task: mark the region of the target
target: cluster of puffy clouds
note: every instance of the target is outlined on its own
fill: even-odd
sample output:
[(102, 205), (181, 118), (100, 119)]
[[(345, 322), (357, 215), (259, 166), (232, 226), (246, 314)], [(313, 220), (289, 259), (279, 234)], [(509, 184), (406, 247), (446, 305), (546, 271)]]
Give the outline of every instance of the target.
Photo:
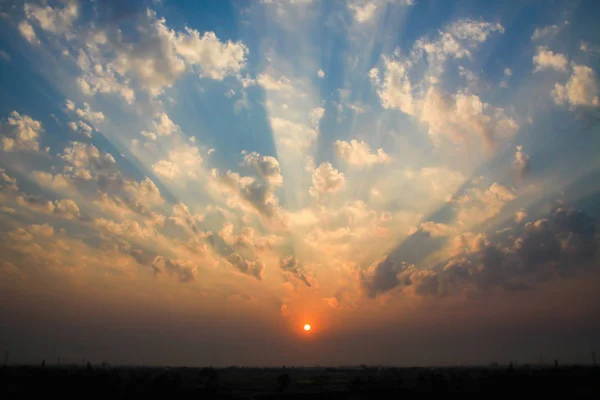
[[(394, 257), (385, 257), (372, 265), (361, 274), (362, 287), (367, 295), (372, 297), (394, 290), (412, 290), (414, 294), (426, 296), (447, 296), (456, 295), (477, 296), (499, 287), (508, 291), (533, 289), (537, 284), (554, 278), (574, 276), (578, 271), (595, 265), (598, 252), (598, 239), (596, 235), (596, 221), (582, 211), (556, 208), (544, 218), (526, 222), (527, 214), (522, 210), (515, 214), (514, 222), (505, 228), (490, 234), (465, 232), (454, 236), (449, 245), (452, 256), (430, 269), (420, 269)], [(450, 232), (430, 229), (432, 235), (452, 236)]]
[[(3, 233), (7, 248), (23, 257), (36, 257), (46, 263), (68, 264), (78, 257), (89, 259), (96, 256), (98, 265), (113, 257), (128, 266), (143, 264), (156, 276), (168, 275), (185, 284), (194, 280), (203, 270), (224, 268), (246, 279), (262, 281), (271, 265), (286, 278), (312, 290), (316, 287), (315, 265), (341, 265), (350, 278), (358, 270), (360, 286), (369, 297), (407, 287), (417, 294), (442, 296), (459, 293), (479, 293), (494, 285), (510, 290), (530, 288), (538, 281), (570, 274), (575, 265), (584, 265), (595, 258), (597, 243), (593, 221), (581, 212), (556, 209), (546, 218), (528, 222), (525, 210), (515, 213), (511, 227), (492, 233), (474, 233), (470, 231), (497, 217), (522, 193), (499, 183), (466, 189), (462, 194), (448, 197), (466, 177), (443, 166), (426, 166), (418, 169), (396, 168), (397, 156), (360, 139), (336, 140), (331, 144), (335, 160), (314, 163), (314, 156), (327, 106), (320, 101), (313, 83), (292, 69), (279, 68), (276, 57), (269, 58), (270, 66), (255, 76), (244, 75), (249, 50), (243, 42), (221, 41), (212, 31), (203, 33), (189, 27), (177, 31), (151, 11), (138, 15), (136, 41), (126, 36), (115, 24), (88, 30), (75, 26), (82, 10), (75, 0), (56, 6), (26, 4), (18, 30), (34, 46), (40, 46), (48, 33), (68, 42), (78, 51), (70, 54), (79, 71), (75, 81), (86, 101), (64, 103), (69, 128), (90, 140), (111, 118), (95, 108), (92, 99), (99, 95), (117, 96), (130, 106), (147, 99), (152, 111), (132, 143), (132, 150), (161, 182), (145, 177), (136, 180), (123, 172), (118, 158), (83, 140), (68, 143), (46, 171), (34, 169), (25, 177), (53, 196), (31, 195), (21, 191), (16, 178), (0, 168), (0, 194), (6, 219), (29, 210), (49, 218), (48, 223), (27, 225)], [(504, 32), (502, 24), (460, 19), (431, 37), (420, 38), (406, 54), (384, 55), (367, 76), (383, 109), (400, 111), (425, 125), (434, 144), (447, 140), (457, 145), (477, 139), (488, 145), (514, 135), (521, 123), (505, 109), (488, 103), (469, 83), (477, 79), (473, 72), (461, 66), (460, 75), (468, 80), (463, 88), (448, 90), (445, 77), (451, 64), (470, 60), (487, 40)], [(243, 151), (238, 171), (212, 167), (209, 154), (170, 117), (161, 103), (170, 88), (190, 72), (202, 78), (220, 81), (233, 76), (244, 92), (258, 86), (265, 92), (265, 106), (278, 157)], [(540, 45), (532, 59), (536, 75), (552, 70), (564, 76), (551, 93), (557, 104), (599, 106), (596, 72)], [(398, 240), (418, 232), (432, 238), (451, 239), (444, 262), (427, 269), (407, 261), (397, 251), (360, 270), (362, 262), (385, 253)], [(7, 153), (48, 153), (42, 146), (44, 131), (41, 122), (14, 110), (1, 125), (2, 150)], [(348, 1), (347, 8), (356, 24), (367, 24), (391, 5), (412, 6), (412, 0)], [(167, 200), (159, 185), (187, 181), (214, 203), (204, 205)], [(456, 208), (455, 225), (423, 220), (424, 203), (445, 199)], [(386, 168), (398, 174), (366, 183), (367, 195), (356, 198), (351, 174)], [(307, 178), (301, 189), (310, 201), (298, 209), (286, 209), (281, 197), (295, 183), (296, 171)], [(511, 166), (521, 179), (530, 171), (530, 156), (518, 145)], [(563, 26), (536, 29), (532, 40), (559, 34)], [(263, 1), (265, 6), (309, 5), (310, 0)], [(384, 182), (400, 182), (402, 190), (395, 194)], [(394, 202), (410, 202), (410, 209), (394, 208)], [(87, 236), (84, 240), (67, 235), (75, 230)], [(51, 222), (68, 223), (59, 231)], [(325, 72), (319, 69), (316, 78), (325, 79)]]
[(497, 138), (510, 136), (518, 130), (519, 124), (500, 107), (494, 107), (466, 88), (450, 94), (444, 88), (444, 73), (449, 62), (470, 59), (478, 48), (493, 35), (504, 33), (504, 27), (498, 23), (470, 20), (461, 20), (451, 24), (434, 38), (425, 37), (416, 41), (408, 54), (402, 55), (398, 53), (391, 57), (382, 56), (382, 65), (371, 70), (369, 76), (378, 93), (382, 107), (386, 109), (397, 109), (416, 118), (427, 126), (430, 134), (436, 137), (443, 137), (458, 144), (470, 139), (470, 135), (475, 134), (487, 144), (493, 143)]
[(202, 77), (221, 80), (230, 75), (238, 76), (246, 64), (247, 47), (241, 42), (221, 42), (212, 31), (202, 34), (198, 31), (187, 27), (182, 31), (175, 31), (167, 27), (165, 19), (157, 17), (150, 9), (145, 15), (139, 16), (140, 22), (137, 27), (138, 41), (134, 42), (128, 40), (118, 25), (111, 24), (93, 29), (83, 29), (75, 26), (82, 12), (81, 5), (75, 0), (70, 0), (61, 5), (37, 5), (29, 2), (24, 5), (24, 18), (18, 26), (20, 32), (26, 40), (35, 45), (42, 45), (38, 33), (46, 33), (64, 37), (69, 43), (79, 43), (83, 41), (85, 45), (77, 46), (76, 62), (81, 72), (77, 82), (82, 92), (89, 96), (99, 93), (112, 93), (120, 95), (127, 103), (133, 103), (137, 96), (136, 91), (141, 91), (152, 97), (162, 94), (166, 88), (170, 87), (187, 72), (193, 72)]
[(580, 65), (574, 62), (570, 62), (567, 56), (563, 54), (554, 52), (546, 46), (538, 46), (536, 55), (534, 55), (533, 62), (535, 66), (534, 71), (537, 72), (548, 70), (552, 70), (560, 73), (566, 76), (570, 74), (566, 81), (556, 83), (551, 93), (552, 97), (556, 104), (566, 104), (572, 106), (580, 106), (595, 107), (600, 106), (600, 99), (599, 101), (600, 90), (597, 73), (591, 67), (584, 65)]

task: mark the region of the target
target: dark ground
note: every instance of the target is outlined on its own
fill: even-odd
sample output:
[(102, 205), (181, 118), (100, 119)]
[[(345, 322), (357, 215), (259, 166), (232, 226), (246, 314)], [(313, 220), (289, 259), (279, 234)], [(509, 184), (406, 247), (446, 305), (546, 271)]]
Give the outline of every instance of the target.
[(354, 368), (241, 368), (234, 367), (220, 369), (204, 368), (171, 368), (88, 366), (0, 367), (0, 396), (7, 394), (73, 395), (86, 396), (125, 396), (140, 393), (183, 397), (229, 399), (360, 399), (397, 398), (405, 394), (467, 392), (507, 396), (530, 395), (547, 396), (551, 394), (569, 397), (600, 398), (600, 368), (576, 366), (557, 367), (521, 366), (514, 368), (501, 367), (405, 368), (378, 368), (365, 366)]

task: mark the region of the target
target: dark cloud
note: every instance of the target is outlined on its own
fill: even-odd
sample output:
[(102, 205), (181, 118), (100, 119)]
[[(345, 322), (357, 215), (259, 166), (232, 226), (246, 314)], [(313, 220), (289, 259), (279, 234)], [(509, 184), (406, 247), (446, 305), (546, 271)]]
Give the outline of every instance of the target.
[(592, 266), (597, 266), (596, 257), (599, 241), (596, 235), (596, 223), (589, 215), (582, 211), (557, 208), (546, 217), (521, 225), (513, 221), (511, 227), (500, 230), (499, 234), (474, 236), (470, 248), (464, 249), (460, 253), (429, 270), (419, 270), (414, 265), (398, 260), (399, 254), (394, 254), (394, 258), (389, 256), (377, 262), (361, 274), (361, 284), (368, 297), (375, 297), (382, 293), (411, 286), (417, 295), (440, 295), (445, 296), (472, 293), (484, 293), (496, 287), (500, 287), (509, 292), (531, 290), (538, 283), (559, 277), (567, 277), (575, 275), (579, 269)]
[(417, 270), (414, 265), (409, 264), (405, 262), (394, 262), (388, 256), (372, 265), (366, 273), (361, 274), (361, 282), (363, 289), (368, 297), (374, 298), (379, 294), (390, 291), (393, 289), (413, 286), (416, 294), (423, 295), (434, 295), (438, 293), (438, 289), (439, 283), (436, 271), (426, 270)]
[(312, 286), (307, 277), (304, 267), (297, 258), (296, 256), (291, 255), (284, 258), (280, 258), (279, 264), (281, 269), (286, 272), (305, 283), (306, 286), (311, 287)]
[(161, 256), (157, 256), (153, 261), (152, 265), (156, 274), (166, 271), (168, 274), (177, 276), (180, 282), (185, 283), (191, 282), (195, 279), (196, 267), (192, 262), (186, 260), (176, 259), (171, 259)]
[(240, 254), (236, 253), (232, 253), (223, 259), (225, 261), (234, 268), (243, 273), (247, 275), (252, 276), (259, 280), (262, 280), (262, 276), (264, 269), (264, 263), (259, 259), (254, 260), (250, 260), (243, 258)]

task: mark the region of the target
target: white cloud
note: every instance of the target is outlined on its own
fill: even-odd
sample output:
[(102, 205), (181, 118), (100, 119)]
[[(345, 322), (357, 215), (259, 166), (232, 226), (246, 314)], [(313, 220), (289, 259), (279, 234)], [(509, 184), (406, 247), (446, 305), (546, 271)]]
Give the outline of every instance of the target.
[(24, 38), (29, 42), (35, 45), (39, 45), (41, 43), (40, 42), (36, 34), (34, 29), (30, 23), (24, 20), (24, 21), (20, 22), (18, 27), (19, 31)]
[(184, 143), (168, 152), (168, 159), (159, 161), (152, 165), (153, 170), (158, 174), (166, 178), (172, 179), (180, 176), (184, 174), (191, 178), (196, 178), (198, 169), (203, 163), (203, 159), (198, 148)]
[(534, 72), (536, 72), (547, 69), (553, 69), (559, 71), (566, 72), (568, 67), (568, 60), (566, 56), (562, 54), (553, 52), (544, 46), (539, 46), (537, 49), (537, 54), (533, 58), (533, 62), (535, 66)]
[(173, 122), (165, 112), (162, 112), (157, 115), (156, 119), (153, 123), (155, 129), (158, 134), (167, 136), (178, 132), (180, 128), (178, 125)]
[(92, 137), (91, 133), (92, 135), (93, 128), (89, 125), (83, 121), (79, 121), (75, 122), (70, 122), (66, 124), (74, 131), (82, 134), (90, 138)]
[(84, 94), (107, 93), (119, 93), (130, 105), (137, 96), (133, 88), (143, 90), (152, 97), (162, 94), (166, 88), (170, 87), (187, 72), (195, 69), (199, 76), (219, 80), (231, 75), (237, 77), (245, 66), (247, 47), (241, 42), (221, 42), (212, 31), (201, 34), (197, 31), (188, 27), (183, 31), (176, 31), (168, 27), (164, 18), (157, 18), (156, 13), (148, 9), (145, 19), (137, 27), (139, 41), (128, 42), (121, 30), (101, 32), (91, 37), (86, 44), (87, 50), (79, 50), (78, 63), (84, 72), (77, 81)]
[(35, 152), (39, 151), (39, 138), (43, 130), (41, 122), (33, 119), (26, 115), (20, 115), (17, 111), (13, 111), (8, 118), (6, 123), (3, 123), (0, 127), (0, 135), (2, 138), (2, 143), (4, 151), (30, 151)]
[(414, 4), (414, 0), (349, 0), (347, 4), (349, 10), (352, 14), (354, 21), (360, 24), (367, 23), (373, 20), (377, 16), (378, 12), (384, 9), (389, 4), (399, 4), (409, 6)]
[[(428, 111), (426, 101), (433, 100), (440, 89), (434, 86), (439, 83), (444, 71), (445, 62), (450, 58), (458, 59), (471, 57), (473, 51), (477, 49), (494, 32), (504, 32), (504, 28), (499, 24), (467, 19), (458, 21), (450, 25), (433, 40), (424, 37), (415, 42), (408, 56), (391, 58), (386, 56), (382, 58), (382, 71), (378, 68), (373, 68), (369, 73), (369, 77), (379, 96), (382, 107), (388, 109), (398, 109), (409, 115), (420, 116), (422, 121), (435, 120)], [(414, 84), (409, 77), (409, 73), (415, 65), (423, 62), (426, 55), (428, 67), (422, 77), (422, 81)]]
[(67, 110), (74, 112), (78, 117), (91, 123), (96, 124), (100, 123), (104, 121), (105, 117), (103, 113), (99, 111), (98, 112), (92, 111), (90, 106), (87, 102), (83, 102), (83, 108), (77, 108), (74, 102), (68, 99), (66, 101), (66, 106)]
[(272, 117), (270, 119), (271, 127), (276, 137), (280, 142), (282, 144), (290, 148), (295, 148), (299, 150), (307, 149), (316, 138), (318, 134), (314, 128), (310, 128), (305, 125), (282, 118)]
[(389, 109), (398, 109), (407, 114), (414, 115), (416, 111), (412, 93), (412, 86), (407, 74), (407, 68), (410, 64), (392, 60), (388, 58), (384, 57), (384, 64), (385, 72), (383, 82), (380, 81), (379, 74), (379, 70), (375, 68), (371, 70), (369, 75), (373, 84), (377, 86), (382, 107)]
[(460, 92), (453, 96), (443, 93), (438, 87), (431, 87), (428, 92), (423, 105), (423, 109), (420, 118), (422, 122), (428, 123), (430, 134), (437, 135), (443, 135), (454, 142), (460, 142), (470, 133), (477, 133), (487, 145), (499, 137), (507, 137), (515, 133), (519, 126), (512, 118), (507, 117), (501, 108), (493, 109), (489, 104), (482, 102), (478, 96), (465, 94)]
[(468, 189), (465, 194), (453, 200), (456, 203), (460, 205), (456, 220), (460, 226), (467, 227), (481, 223), (499, 214), (508, 203), (516, 199), (517, 195), (513, 190), (495, 182), (488, 188), (484, 190), (477, 188)]
[(154, 141), (155, 141), (157, 137), (155, 133), (153, 132), (143, 131), (143, 130), (139, 133), (143, 136), (149, 140)]
[(116, 162), (112, 155), (108, 153), (99, 151), (94, 145), (77, 142), (71, 142), (71, 146), (64, 149), (64, 151), (61, 157), (67, 164), (65, 167), (65, 172), (72, 176), (86, 180), (94, 179), (100, 174), (113, 170)]
[(280, 166), (278, 161), (275, 157), (269, 156), (262, 156), (255, 152), (253, 152), (246, 155), (244, 159), (245, 163), (253, 168), (259, 177), (268, 181), (271, 186), (281, 186), (283, 183), (283, 178), (281, 174)]
[(375, 15), (377, 9), (379, 5), (375, 2), (359, 1), (354, 1), (356, 2), (349, 3), (348, 6), (353, 15), (354, 20), (359, 23), (363, 23), (371, 20)]
[(196, 30), (186, 27), (187, 34), (178, 33), (176, 41), (176, 50), (189, 64), (197, 66), (201, 77), (208, 77), (212, 79), (221, 80), (228, 75), (238, 75), (245, 66), (246, 58), (248, 51), (247, 47), (241, 42), (221, 42), (213, 32), (206, 32), (202, 35)]
[(595, 71), (589, 67), (575, 64), (573, 67), (573, 71), (568, 81), (565, 85), (558, 83), (555, 84), (555, 88), (552, 92), (552, 97), (557, 104), (569, 104), (573, 106), (600, 106), (599, 96), (600, 92), (597, 75)]
[(25, 14), (28, 19), (37, 23), (44, 30), (57, 34), (68, 32), (71, 28), (73, 22), (78, 17), (79, 11), (78, 6), (76, 1), (71, 0), (67, 2), (63, 8), (54, 8), (50, 6), (39, 6), (34, 4), (28, 3), (25, 4)]
[(319, 197), (327, 194), (336, 192), (343, 187), (345, 180), (344, 174), (334, 168), (332, 164), (328, 162), (323, 162), (315, 170), (312, 175), (312, 185), (308, 192), (315, 197)]
[(321, 119), (323, 118), (325, 113), (325, 109), (322, 107), (319, 107), (312, 109), (309, 114), (309, 117), (311, 124), (315, 130), (318, 130)]
[(173, 179), (177, 177), (182, 173), (178, 165), (168, 160), (160, 160), (152, 166), (153, 171), (164, 178)]
[(372, 153), (368, 144), (363, 141), (358, 141), (354, 138), (350, 142), (338, 140), (334, 143), (335, 154), (349, 164), (360, 166), (369, 166), (380, 163), (386, 163), (391, 161), (391, 158), (380, 148), (378, 149), (376, 154)]
[(559, 25), (556, 24), (547, 26), (542, 28), (536, 28), (531, 38), (533, 41), (545, 39), (550, 39), (554, 37), (563, 29), (570, 23), (566, 20), (563, 24)]

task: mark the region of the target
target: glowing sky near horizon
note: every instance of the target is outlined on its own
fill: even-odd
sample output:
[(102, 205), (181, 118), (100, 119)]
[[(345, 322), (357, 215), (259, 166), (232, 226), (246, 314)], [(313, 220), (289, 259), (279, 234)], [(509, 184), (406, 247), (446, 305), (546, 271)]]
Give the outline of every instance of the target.
[(1, 344), (19, 363), (55, 356), (154, 364), (279, 364), (394, 363), (423, 364), (504, 361), (517, 358), (537, 360), (540, 354), (587, 362), (590, 348), (600, 347), (598, 224), (600, 213), (600, 38), (596, 21), (600, 8), (596, 1), (480, 1), (398, 0), (123, 1), (5, 1), (0, 4), (0, 295)]

